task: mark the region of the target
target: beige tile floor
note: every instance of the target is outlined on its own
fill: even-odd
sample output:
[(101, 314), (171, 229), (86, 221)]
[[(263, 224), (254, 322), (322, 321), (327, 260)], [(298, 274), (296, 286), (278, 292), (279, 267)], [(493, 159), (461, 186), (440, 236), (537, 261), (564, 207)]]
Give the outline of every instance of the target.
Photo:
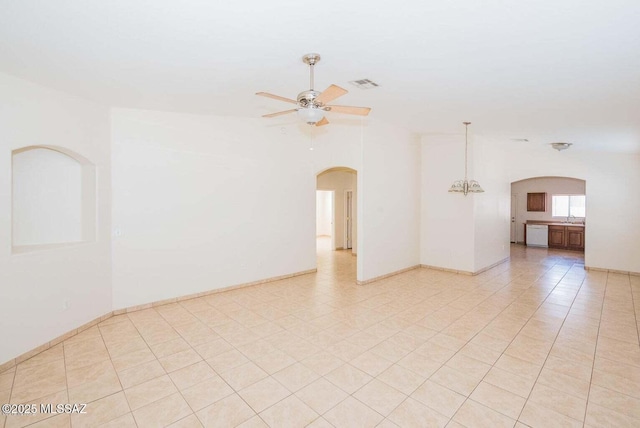
[(561, 426), (610, 427), (640, 427), (640, 351), (638, 333), (640, 314), (640, 277), (599, 272), (584, 272), (582, 254), (512, 246), (512, 260), (474, 277), (421, 268), (364, 286), (354, 285), (356, 258), (345, 252), (326, 252), (326, 241), (319, 242), (319, 273), (214, 295), (114, 317), (0, 375), (0, 403), (88, 403), (85, 415), (0, 416), (0, 426), (65, 427), (111, 426), (116, 427), (198, 427), (202, 426), (283, 427), (443, 427), (546, 427)]

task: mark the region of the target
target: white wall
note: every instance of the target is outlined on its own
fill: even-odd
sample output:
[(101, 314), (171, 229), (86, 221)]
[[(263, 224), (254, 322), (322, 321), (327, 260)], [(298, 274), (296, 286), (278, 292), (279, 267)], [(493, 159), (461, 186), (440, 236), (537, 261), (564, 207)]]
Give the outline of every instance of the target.
[(115, 109), (112, 114), (113, 156), (113, 224), (119, 235), (113, 242), (114, 309), (121, 308), (308, 270), (315, 268), (315, 176), (310, 159), (313, 153), (295, 127), (288, 128), (284, 134), (280, 128), (265, 126), (265, 120), (207, 116)]
[(363, 235), (367, 235), (368, 254), (358, 257), (358, 279), (364, 280), (418, 264), (419, 237), (419, 144), (415, 136), (387, 126), (364, 123), (342, 125), (333, 121), (330, 130), (320, 130), (299, 124), (274, 127), (264, 120), (114, 109), (112, 115), (113, 155), (113, 225), (119, 236), (113, 242), (114, 309), (122, 308), (315, 268), (315, 208), (316, 174), (329, 168), (339, 166), (357, 170), (368, 160), (367, 178), (358, 177), (358, 208), (364, 201), (369, 204), (370, 222), (363, 222), (359, 208), (358, 249), (363, 249)]
[(359, 229), (358, 258), (364, 257), (365, 263), (362, 279), (366, 280), (420, 264), (420, 141), (418, 136), (401, 129), (378, 123), (365, 128), (364, 136), (362, 169), (358, 173), (358, 213)]
[[(107, 108), (0, 73), (0, 201), (0, 330), (11, 334), (0, 345), (0, 364), (111, 311), (110, 244), (109, 240), (110, 218), (110, 166), (109, 113)], [(16, 254), (12, 254), (12, 151), (32, 145), (51, 145), (64, 147), (83, 156), (96, 165), (98, 175), (97, 242), (79, 244), (75, 246)], [(67, 298), (71, 305), (65, 312), (62, 307)]]
[[(585, 194), (585, 181), (571, 178), (559, 177), (536, 177), (515, 182), (511, 184), (511, 194), (516, 196), (516, 238), (517, 242), (524, 242), (524, 224), (527, 220), (548, 221), (559, 220), (552, 216), (552, 195), (557, 194)], [(531, 212), (527, 211), (527, 193), (535, 193), (538, 192), (546, 192), (546, 208), (545, 212)]]
[(446, 190), (451, 182), (464, 172), (452, 172), (458, 163), (463, 167), (463, 151), (459, 150), (455, 161), (452, 160), (451, 137), (424, 136), (422, 140), (423, 179), (422, 230), (422, 263), (448, 268), (469, 271), (477, 271), (501, 260), (508, 254), (503, 248), (509, 248), (510, 183), (527, 178), (543, 176), (561, 176), (586, 180), (587, 210), (585, 265), (591, 267), (640, 272), (640, 210), (640, 196), (632, 189), (640, 183), (640, 155), (582, 151), (575, 148), (562, 152), (553, 151), (547, 144), (515, 144), (477, 137), (470, 149), (470, 178), (478, 180), (486, 192), (448, 200)]
[[(422, 138), (421, 159), (422, 163), (421, 186), (421, 264), (425, 265), (470, 272), (474, 271), (475, 255), (474, 198), (484, 198), (484, 194), (479, 195), (471, 194), (464, 196), (458, 193), (448, 193), (448, 190), (455, 180), (464, 179), (464, 140), (460, 141), (460, 136), (431, 136)], [(471, 169), (469, 178), (475, 178)]]
[(318, 190), (316, 193), (316, 236), (333, 236), (333, 201), (334, 193), (331, 191)]
[(504, 152), (492, 150), (492, 142), (476, 135), (473, 139), (474, 144), (472, 149), (474, 178), (479, 181), (485, 192), (474, 196), (474, 255), (473, 272), (477, 272), (506, 259), (510, 256), (510, 189), (509, 182), (505, 182), (501, 165), (509, 162)]

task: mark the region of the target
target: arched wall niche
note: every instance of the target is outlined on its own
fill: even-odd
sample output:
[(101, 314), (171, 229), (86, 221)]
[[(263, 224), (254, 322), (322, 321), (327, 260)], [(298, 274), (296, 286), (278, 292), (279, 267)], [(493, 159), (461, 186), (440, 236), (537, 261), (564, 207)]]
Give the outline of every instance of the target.
[(96, 184), (95, 165), (87, 158), (67, 148), (47, 145), (33, 145), (12, 150), (12, 250), (13, 254), (86, 242), (96, 241)]

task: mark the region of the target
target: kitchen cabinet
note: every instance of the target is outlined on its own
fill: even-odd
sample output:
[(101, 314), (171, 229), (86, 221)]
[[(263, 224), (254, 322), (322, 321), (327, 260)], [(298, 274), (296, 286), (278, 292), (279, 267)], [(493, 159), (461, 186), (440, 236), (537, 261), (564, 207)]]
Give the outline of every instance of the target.
[(548, 228), (548, 244), (549, 248), (565, 248), (566, 246), (565, 231), (566, 227), (564, 226), (550, 225)]
[(566, 226), (566, 243), (567, 249), (576, 250), (584, 250), (584, 227)]
[(527, 211), (540, 212), (546, 212), (546, 193), (527, 193)]
[(581, 251), (584, 251), (585, 235), (585, 228), (582, 226), (560, 225), (549, 225), (548, 236), (548, 244), (549, 248), (565, 249)]

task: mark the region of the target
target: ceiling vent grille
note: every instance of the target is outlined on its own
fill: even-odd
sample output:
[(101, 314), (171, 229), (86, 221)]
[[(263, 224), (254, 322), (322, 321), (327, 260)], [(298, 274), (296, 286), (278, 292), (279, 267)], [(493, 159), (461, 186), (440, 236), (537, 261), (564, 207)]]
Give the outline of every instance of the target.
[(360, 80), (356, 80), (348, 82), (361, 89), (372, 89), (377, 87), (381, 85), (374, 82), (369, 79), (362, 79)]

